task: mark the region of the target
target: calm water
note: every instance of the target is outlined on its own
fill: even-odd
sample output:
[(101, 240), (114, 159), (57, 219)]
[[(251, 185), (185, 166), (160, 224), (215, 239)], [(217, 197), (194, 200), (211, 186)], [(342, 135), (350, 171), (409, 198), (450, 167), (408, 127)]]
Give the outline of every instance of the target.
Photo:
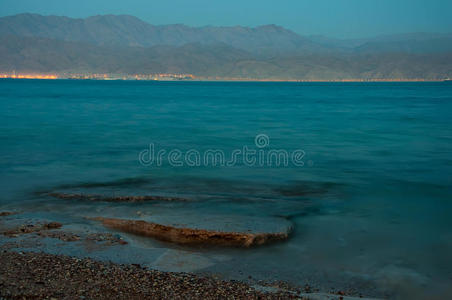
[[(179, 270), (177, 260), (184, 260), (189, 271), (217, 273), (236, 278), (280, 279), (302, 284), (313, 283), (325, 290), (335, 287), (358, 288), (370, 295), (419, 295), (419, 291), (448, 293), (452, 278), (452, 86), (445, 83), (362, 83), (356, 84), (142, 82), (0, 80), (0, 210), (17, 209), (36, 217), (52, 217), (84, 226), (91, 225), (84, 217), (96, 215), (137, 217), (136, 213), (168, 223), (182, 223), (217, 228), (251, 228), (255, 230), (272, 230), (293, 224), (294, 231), (290, 241), (248, 250), (234, 249), (184, 248), (130, 236), (132, 250), (123, 254), (96, 254), (120, 261), (136, 261), (169, 270)], [(304, 151), (303, 166), (246, 165), (240, 160), (233, 166), (172, 166), (165, 158), (160, 166), (141, 164), (138, 157), (151, 143), (158, 149), (198, 150), (219, 149), (228, 155), (235, 149), (249, 148), (266, 150)], [(187, 203), (119, 204), (52, 200), (37, 191), (64, 190), (97, 193), (170, 195), (182, 196), (195, 200)], [(267, 148), (257, 148), (254, 137), (263, 133), (270, 139)]]

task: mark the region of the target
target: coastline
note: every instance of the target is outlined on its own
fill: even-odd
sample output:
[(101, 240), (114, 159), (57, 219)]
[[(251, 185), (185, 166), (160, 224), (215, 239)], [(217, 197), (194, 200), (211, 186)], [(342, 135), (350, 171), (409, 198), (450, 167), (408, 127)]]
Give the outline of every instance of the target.
[(109, 262), (101, 262), (87, 258), (81, 259), (69, 256), (32, 252), (15, 252), (3, 251), (0, 255), (0, 298), (23, 299), (31, 298), (36, 299), (120, 299), (126, 297), (130, 299), (221, 299), (225, 298), (232, 299), (315, 299), (319, 300), (336, 299), (348, 300), (357, 299), (371, 299), (359, 297), (347, 296), (345, 292), (340, 291), (330, 294), (313, 291), (308, 285), (303, 288), (294, 288), (279, 282), (273, 286), (265, 283), (254, 285), (239, 281), (232, 280), (228, 281), (211, 276), (204, 276), (186, 273), (165, 272), (147, 269), (139, 265), (121, 265)]
[(163, 77), (154, 77), (151, 75), (140, 75), (113, 76), (111, 77), (105, 74), (94, 74), (90, 75), (73, 77), (65, 75), (51, 74), (38, 74), (16, 75), (11, 75), (0, 74), (0, 79), (17, 80), (53, 80), (102, 81), (148, 81), (171, 82), (283, 82), (306, 83), (389, 83), (394, 82), (398, 83), (423, 82), (450, 82), (451, 80), (446, 78), (442, 79), (410, 78), (372, 78), (326, 79), (295, 79), (261, 78), (209, 77), (199, 77), (189, 74), (189, 76), (185, 77), (179, 74), (171, 74), (171, 76)]
[(227, 281), (181, 273), (171, 273), (145, 269), (138, 265), (122, 265), (98, 262), (91, 259), (80, 259), (72, 257), (30, 252), (2, 252), (0, 256), (0, 297), (10, 298), (57, 299), (122, 299), (126, 297), (130, 299), (170, 299), (176, 297), (182, 298), (215, 299), (229, 297), (255, 299), (268, 299), (297, 298), (292, 293), (286, 292), (266, 293), (258, 291), (243, 283)]
[[(118, 233), (78, 227), (74, 225), (46, 220), (37, 221), (16, 211), (2, 211), (0, 221), (0, 299), (32, 298), (37, 299), (122, 299), (126, 297), (130, 299), (168, 299), (179, 298), (202, 299), (220, 299), (224, 298), (247, 299), (357, 299), (365, 295), (367, 291), (348, 287), (339, 287), (326, 289), (311, 283), (290, 283), (271, 277), (261, 279), (249, 276), (243, 278), (226, 276), (220, 272), (199, 272), (194, 269), (178, 270), (155, 268), (145, 263), (150, 257), (144, 260), (115, 261), (115, 256), (130, 256), (134, 241), (131, 235), (124, 238)], [(185, 251), (176, 252), (181, 257), (174, 263), (183, 265), (192, 259), (194, 264), (202, 263)], [(116, 253), (112, 256), (96, 256), (95, 253), (109, 253)], [(67, 251), (68, 247), (72, 249), (81, 249), (74, 252)], [(165, 254), (161, 263), (165, 265)]]

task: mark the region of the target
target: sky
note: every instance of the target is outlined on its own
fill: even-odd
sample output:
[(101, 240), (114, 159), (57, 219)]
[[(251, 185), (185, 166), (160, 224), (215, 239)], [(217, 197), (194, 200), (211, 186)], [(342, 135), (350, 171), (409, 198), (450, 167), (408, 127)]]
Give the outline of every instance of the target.
[(4, 16), (27, 12), (48, 15), (61, 15), (79, 18), (102, 14), (129, 14), (155, 25), (170, 24), (183, 24), (194, 26), (214, 25), (219, 26), (255, 26), (267, 24), (277, 24), (304, 35), (321, 35), (340, 38), (354, 38), (413, 32), (452, 32), (452, 0), (278, 0), (230, 0), (226, 1), (208, 0), (79, 0), (0, 0), (0, 16)]

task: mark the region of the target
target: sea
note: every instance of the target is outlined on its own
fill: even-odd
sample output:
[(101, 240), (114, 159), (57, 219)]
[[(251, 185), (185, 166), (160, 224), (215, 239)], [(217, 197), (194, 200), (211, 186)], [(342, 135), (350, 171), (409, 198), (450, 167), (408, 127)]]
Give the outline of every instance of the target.
[[(49, 242), (29, 250), (87, 257), (123, 263), (134, 263), (160, 270), (214, 275), (226, 279), (287, 282), (298, 286), (311, 285), (320, 291), (349, 290), (369, 297), (446, 299), (452, 292), (452, 84), (445, 82), (388, 83), (206, 82), (168, 81), (22, 80), (0, 79), (0, 211), (18, 211), (17, 218), (58, 221), (73, 231), (106, 231), (121, 235), (129, 245), (90, 250), (75, 242), (70, 245)], [(288, 240), (247, 248), (204, 246), (183, 246), (104, 228), (89, 217), (116, 217), (145, 220), (177, 226), (241, 232), (290, 232)], [(104, 195), (147, 195), (184, 198), (189, 201), (152, 201), (141, 203), (112, 202), (53, 198), (47, 193), (56, 192)]]

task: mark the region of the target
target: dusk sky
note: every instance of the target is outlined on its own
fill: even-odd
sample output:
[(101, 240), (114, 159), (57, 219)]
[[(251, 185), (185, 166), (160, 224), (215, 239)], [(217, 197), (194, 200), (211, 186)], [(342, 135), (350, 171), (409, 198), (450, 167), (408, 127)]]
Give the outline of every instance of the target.
[(319, 34), (334, 37), (346, 38), (365, 37), (388, 34), (414, 32), (452, 32), (452, 0), (446, 0), (283, 0), (279, 1), (263, 0), (256, 1), (236, 0), (223, 1), (209, 0), (173, 0), (169, 1), (137, 0), (122, 1), (106, 0), (84, 0), (72, 1), (50, 0), (0, 0), (0, 15), (4, 16), (27, 12), (49, 15), (63, 15), (73, 17), (84, 17), (101, 14), (131, 14), (155, 25), (181, 23), (192, 26), (215, 25), (221, 25), (230, 26), (234, 25), (253, 26), (265, 24), (278, 24), (301, 34), (308, 35)]

